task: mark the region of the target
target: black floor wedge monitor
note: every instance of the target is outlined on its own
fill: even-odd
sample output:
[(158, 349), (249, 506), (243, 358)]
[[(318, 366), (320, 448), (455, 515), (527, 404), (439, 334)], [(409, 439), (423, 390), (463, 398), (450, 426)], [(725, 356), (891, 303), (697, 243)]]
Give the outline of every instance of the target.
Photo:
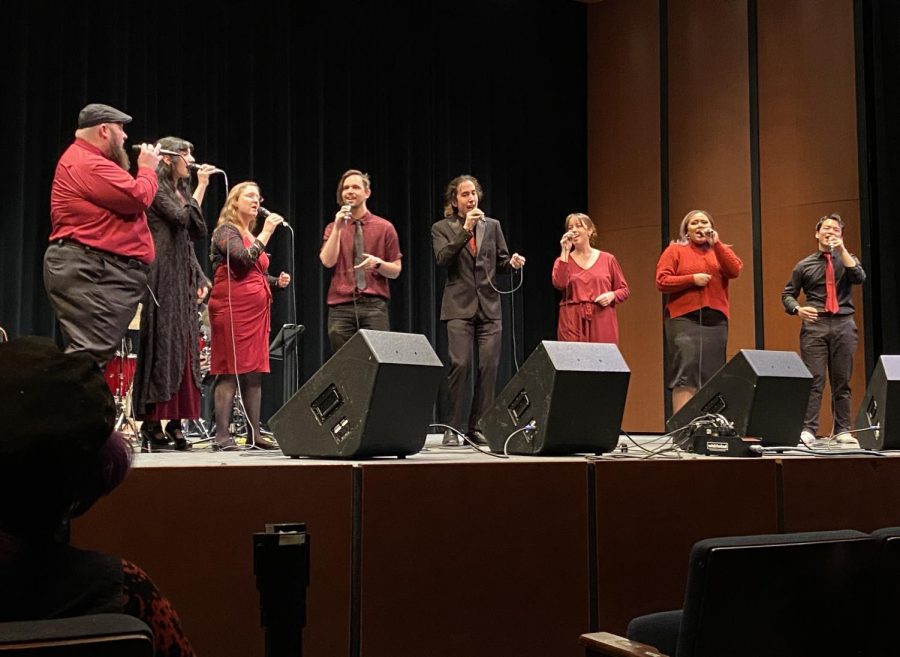
[(526, 455), (559, 455), (579, 453), (604, 453), (613, 450), (618, 442), (630, 375), (630, 371), (616, 345), (608, 344), (543, 341), (523, 364), (479, 422), (493, 452)]
[(862, 448), (871, 450), (900, 449), (900, 355), (882, 355), (870, 379), (865, 396), (859, 410), (854, 428), (860, 430), (855, 434)]
[(666, 422), (669, 432), (688, 425), (695, 419), (708, 414), (719, 414), (730, 420), (739, 436), (759, 438), (763, 446), (794, 446), (798, 444), (813, 377), (796, 352), (745, 349), (740, 351), (706, 382), (692, 399)]
[(424, 335), (368, 330), (359, 331), (332, 356), (268, 422), (276, 439), (285, 455), (327, 458), (363, 458), (375, 456), (404, 456), (416, 453), (424, 446), (439, 384), (443, 374), (443, 365)]

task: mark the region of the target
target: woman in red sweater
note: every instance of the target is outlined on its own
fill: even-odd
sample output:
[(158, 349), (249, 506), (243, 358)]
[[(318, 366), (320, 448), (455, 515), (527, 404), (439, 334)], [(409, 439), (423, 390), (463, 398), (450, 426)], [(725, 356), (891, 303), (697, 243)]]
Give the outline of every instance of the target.
[(672, 394), (673, 413), (677, 412), (718, 369), (725, 363), (729, 316), (728, 281), (738, 276), (744, 264), (730, 247), (721, 242), (710, 213), (696, 210), (688, 213), (681, 222), (678, 239), (673, 241), (661, 255), (656, 267), (656, 283), (659, 290), (667, 295), (665, 330), (669, 360), (667, 378)]
[(630, 291), (621, 269), (615, 257), (610, 253), (594, 248), (595, 230), (593, 222), (586, 214), (574, 213), (566, 218), (566, 231), (561, 240), (561, 254), (554, 264), (552, 272), (552, 284), (564, 294), (560, 304), (557, 336), (559, 341), (618, 343), (618, 328), (615, 306), (628, 298)]

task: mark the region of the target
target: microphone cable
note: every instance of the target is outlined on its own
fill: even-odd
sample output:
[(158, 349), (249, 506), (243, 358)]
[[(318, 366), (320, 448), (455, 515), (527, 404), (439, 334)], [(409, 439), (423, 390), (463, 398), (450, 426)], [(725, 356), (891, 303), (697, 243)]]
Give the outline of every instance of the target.
[(463, 439), (463, 441), (467, 443), (481, 453), (493, 457), (503, 459), (510, 459), (509, 455), (496, 454), (490, 451), (482, 449), (480, 446), (475, 443), (464, 433), (449, 425), (441, 423), (430, 423), (428, 427), (440, 427), (449, 430), (453, 432)]
[[(254, 445), (255, 441), (254, 432), (243, 401), (240, 378), (237, 365), (237, 356), (231, 287), (231, 280), (233, 272), (230, 266), (230, 251), (226, 240), (226, 266), (227, 274), (226, 283), (230, 330), (231, 334), (232, 361), (233, 365), (235, 381), (235, 394), (232, 401), (232, 407), (237, 406), (244, 417), (245, 426)], [(233, 408), (229, 410), (229, 416), (233, 415)], [(243, 246), (243, 236), (240, 235), (241, 242)], [(230, 438), (234, 442), (234, 436)], [(229, 428), (229, 437), (231, 433)]]
[(513, 357), (514, 361), (515, 371), (518, 372), (520, 368), (518, 361), (517, 352), (516, 331), (514, 293), (520, 289), (524, 281), (524, 265), (516, 270), (514, 267), (510, 273), (510, 277), (516, 273), (520, 275), (519, 283), (509, 290), (501, 290), (496, 287), (490, 277), (487, 280), (492, 289), (499, 294), (503, 295), (506, 294), (510, 295), (511, 326), (512, 346)]
[[(291, 283), (295, 283), (295, 234), (291, 225), (285, 220), (282, 225), (290, 230), (290, 252), (289, 256)], [(288, 300), (288, 316), (289, 322), (296, 330), (297, 324), (297, 315), (296, 298), (294, 290), (290, 290)], [(299, 364), (296, 344), (295, 348), (292, 352), (294, 380), (292, 382), (292, 388), (296, 391), (299, 387)], [(287, 359), (286, 354), (284, 358), (285, 364)], [(286, 353), (286, 349), (283, 353)]]

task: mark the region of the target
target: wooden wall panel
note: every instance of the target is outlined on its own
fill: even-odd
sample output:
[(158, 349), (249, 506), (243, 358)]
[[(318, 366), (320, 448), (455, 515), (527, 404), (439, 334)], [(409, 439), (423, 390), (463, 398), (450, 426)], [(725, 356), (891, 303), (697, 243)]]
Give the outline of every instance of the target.
[(743, 535), (777, 532), (777, 508), (776, 461), (768, 459), (687, 459), (662, 461), (599, 461), (592, 464), (596, 485), (596, 508), (598, 628), (623, 635), (629, 620), (641, 614), (680, 608), (683, 604), (689, 552), (695, 541), (718, 536)]
[(668, 64), (669, 198), (671, 235), (676, 238), (682, 217), (691, 209), (704, 209), (712, 214), (724, 242), (732, 245), (745, 264), (741, 275), (729, 284), (730, 310), (728, 357), (740, 348), (755, 348), (753, 264), (751, 213), (750, 132), (747, 15), (747, 0), (668, 0)]
[(632, 290), (632, 297), (617, 309), (620, 328), (620, 348), (632, 372), (623, 425), (629, 431), (660, 431), (663, 426), (662, 324), (660, 296), (655, 287), (655, 266), (660, 250), (660, 178), (659, 51), (658, 2), (654, 0), (629, 0), (625, 2), (603, 2), (588, 7), (588, 148), (589, 213), (597, 225), (601, 248), (616, 254)]
[(387, 462), (362, 464), (363, 500), (361, 538), (360, 654), (369, 657), (409, 655), (488, 657), (507, 655), (530, 657), (580, 655), (576, 637), (589, 629), (588, 473), (586, 463), (573, 459), (511, 461), (507, 462), (422, 464)]
[(304, 655), (326, 657), (349, 654), (351, 591), (352, 465), (342, 463), (309, 465), (262, 457), (243, 459), (234, 454), (222, 457), (233, 466), (209, 465), (212, 456), (193, 455), (207, 466), (166, 467), (167, 462), (185, 463), (175, 455), (137, 457), (159, 465), (135, 467), (121, 487), (73, 524), (72, 543), (78, 547), (101, 550), (134, 561), (144, 569), (173, 604), (181, 618), (184, 630), (199, 655), (264, 655), (264, 635), (260, 626), (259, 599), (253, 569), (252, 533), (265, 530), (265, 523), (306, 522), (312, 545), (307, 627), (304, 633)]
[[(850, 251), (860, 253), (860, 239), (853, 19), (853, 0), (758, 0), (760, 154), (763, 272), (763, 296), (766, 305), (765, 326), (766, 349), (798, 350), (799, 320), (783, 313), (779, 295), (795, 263), (816, 249), (813, 234), (817, 218), (831, 211), (839, 211), (848, 224), (844, 234)], [(864, 346), (862, 332), (852, 384), (855, 411), (865, 389)], [(831, 429), (830, 392), (826, 389), (820, 432), (828, 433)], [(862, 297), (856, 291), (857, 325), (862, 328)]]
[(785, 459), (781, 465), (782, 477), (784, 532), (852, 529), (868, 532), (884, 527), (900, 525), (900, 459), (894, 458)]

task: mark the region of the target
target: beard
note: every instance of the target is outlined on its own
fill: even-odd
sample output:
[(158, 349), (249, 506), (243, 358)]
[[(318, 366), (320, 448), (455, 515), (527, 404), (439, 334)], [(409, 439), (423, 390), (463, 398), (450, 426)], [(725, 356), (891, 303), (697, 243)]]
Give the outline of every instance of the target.
[(110, 142), (109, 148), (106, 157), (118, 165), (126, 171), (130, 170), (131, 163), (123, 144), (121, 144)]

